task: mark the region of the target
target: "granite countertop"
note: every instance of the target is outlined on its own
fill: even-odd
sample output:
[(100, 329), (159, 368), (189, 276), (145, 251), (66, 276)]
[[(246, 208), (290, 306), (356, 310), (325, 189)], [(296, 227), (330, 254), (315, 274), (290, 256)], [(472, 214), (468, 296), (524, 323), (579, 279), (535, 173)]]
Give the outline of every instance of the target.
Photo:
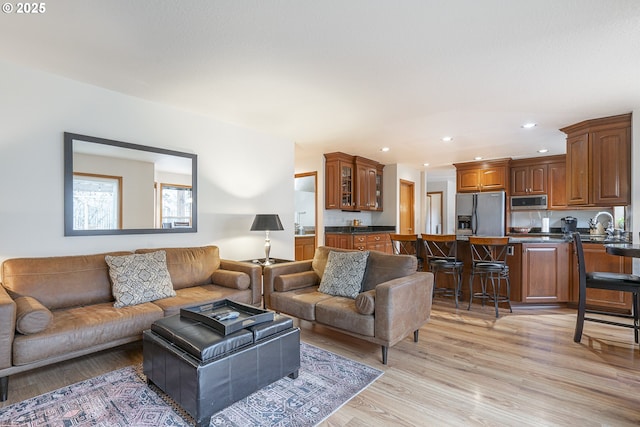
[[(561, 233), (510, 233), (505, 237), (509, 237), (509, 243), (555, 243), (572, 242), (572, 237), (566, 237)], [(606, 236), (592, 236), (588, 233), (585, 234), (581, 233), (581, 238), (584, 243), (600, 243), (604, 244), (615, 243), (631, 243), (626, 240), (619, 238), (615, 238)], [(468, 240), (468, 236), (458, 236), (458, 240)]]
[(296, 239), (298, 237), (315, 237), (315, 233), (309, 233), (307, 234), (295, 234)]
[(394, 226), (326, 226), (325, 229), (325, 233), (342, 234), (348, 234), (371, 233), (395, 233), (396, 227)]

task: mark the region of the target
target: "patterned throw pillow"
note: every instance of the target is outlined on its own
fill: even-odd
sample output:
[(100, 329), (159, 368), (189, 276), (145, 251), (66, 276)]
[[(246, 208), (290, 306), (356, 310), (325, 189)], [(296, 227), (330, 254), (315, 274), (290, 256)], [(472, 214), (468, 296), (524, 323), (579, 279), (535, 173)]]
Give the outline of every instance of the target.
[(355, 252), (339, 252), (331, 251), (328, 256), (327, 263), (318, 290), (320, 292), (335, 296), (342, 296), (355, 299), (360, 292), (362, 280), (365, 272), (369, 251)]
[(147, 253), (118, 256), (104, 256), (109, 268), (109, 273), (112, 283), (112, 292), (115, 299), (114, 307), (118, 308), (138, 304), (172, 296), (176, 296), (167, 267), (165, 250)]

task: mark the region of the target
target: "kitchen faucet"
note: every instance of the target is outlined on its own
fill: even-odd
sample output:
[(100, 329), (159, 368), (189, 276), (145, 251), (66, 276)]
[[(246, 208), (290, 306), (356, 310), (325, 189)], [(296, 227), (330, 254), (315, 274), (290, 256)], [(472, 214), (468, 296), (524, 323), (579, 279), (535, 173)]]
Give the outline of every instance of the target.
[(612, 214), (606, 211), (602, 211), (597, 213), (593, 219), (593, 223), (597, 225), (599, 215), (607, 215), (610, 219), (609, 225), (606, 229), (606, 232), (611, 235), (613, 235), (615, 228), (615, 222), (614, 218)]

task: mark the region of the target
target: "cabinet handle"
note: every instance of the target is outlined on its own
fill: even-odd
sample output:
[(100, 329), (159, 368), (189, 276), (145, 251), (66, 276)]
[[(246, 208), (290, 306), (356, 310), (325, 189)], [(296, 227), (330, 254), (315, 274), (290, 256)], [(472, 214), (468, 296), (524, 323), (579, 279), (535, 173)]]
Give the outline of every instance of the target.
[(377, 236), (375, 238), (376, 241), (380, 240), (380, 238), (381, 237)]

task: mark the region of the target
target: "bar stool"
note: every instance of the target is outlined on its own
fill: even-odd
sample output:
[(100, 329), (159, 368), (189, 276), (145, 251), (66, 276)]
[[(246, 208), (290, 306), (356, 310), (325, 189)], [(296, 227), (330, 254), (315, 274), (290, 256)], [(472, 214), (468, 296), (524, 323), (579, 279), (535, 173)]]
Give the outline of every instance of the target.
[[(510, 291), (509, 268), (507, 264), (507, 258), (509, 237), (478, 237), (470, 236), (469, 240), (472, 258), (472, 270), (470, 276), (470, 294), (468, 310), (470, 310), (473, 298), (481, 298), (483, 307), (485, 300), (493, 301), (495, 308), (496, 318), (499, 317), (498, 304), (507, 302), (510, 312), (513, 312), (510, 303)], [(473, 286), (476, 275), (480, 278), (481, 288), (481, 292), (474, 293)], [(501, 282), (504, 280), (506, 284), (506, 292), (501, 294)], [(487, 293), (487, 282), (491, 281), (491, 293)]]
[(393, 250), (394, 255), (412, 255), (417, 257), (418, 263), (417, 267), (417, 271), (423, 271), (423, 261), (418, 252), (418, 234), (389, 234)]
[[(463, 262), (457, 258), (457, 235), (420, 234), (425, 249), (426, 261), (430, 271), (434, 274), (434, 294), (440, 294), (448, 296), (454, 296), (456, 308), (458, 308), (459, 296), (461, 293)], [(453, 279), (453, 290), (447, 287), (437, 287), (437, 277), (440, 272), (451, 275)]]

